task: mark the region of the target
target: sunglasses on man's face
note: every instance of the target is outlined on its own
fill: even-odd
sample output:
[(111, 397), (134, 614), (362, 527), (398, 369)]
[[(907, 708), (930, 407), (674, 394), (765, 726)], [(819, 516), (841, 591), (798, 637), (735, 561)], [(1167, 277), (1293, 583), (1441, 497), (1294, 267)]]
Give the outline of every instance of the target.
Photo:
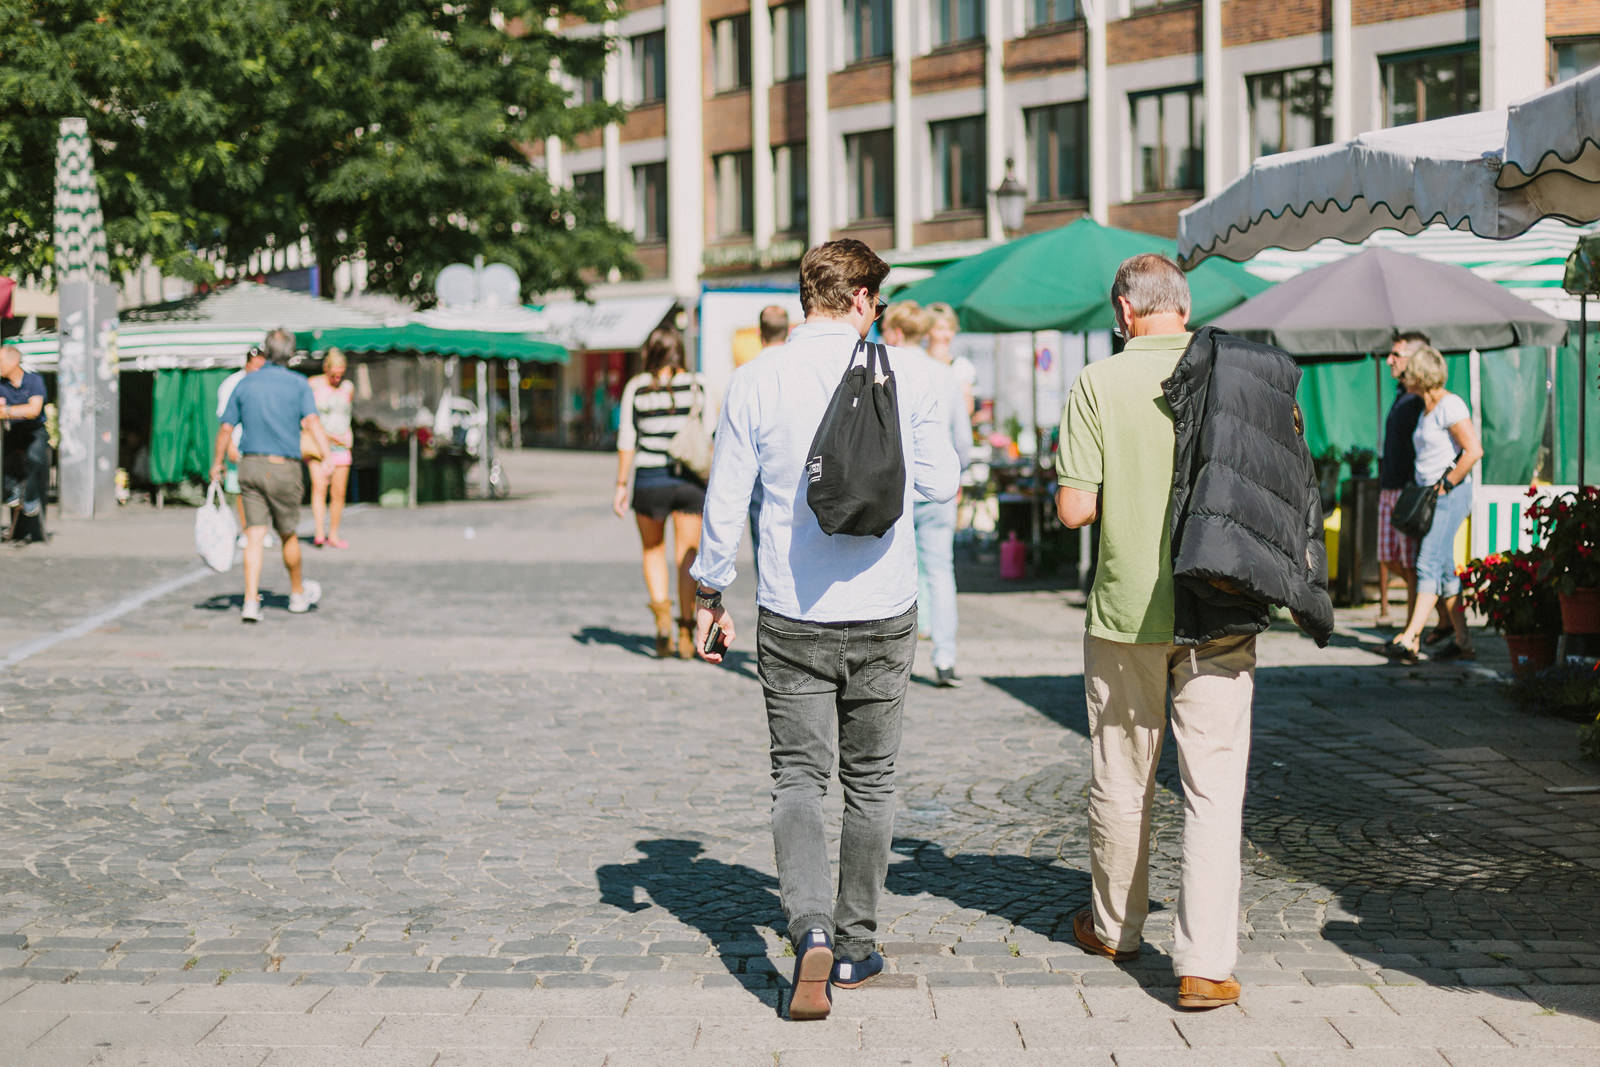
[(874, 318), (874, 322), (880, 321), (884, 315), (888, 305), (879, 297), (876, 301), (876, 305)]

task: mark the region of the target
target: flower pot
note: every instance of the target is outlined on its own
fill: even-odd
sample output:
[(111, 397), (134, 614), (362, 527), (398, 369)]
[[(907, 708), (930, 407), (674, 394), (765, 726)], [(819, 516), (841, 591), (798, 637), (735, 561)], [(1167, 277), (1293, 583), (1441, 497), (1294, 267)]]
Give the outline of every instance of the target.
[(1563, 634), (1589, 634), (1600, 633), (1600, 588), (1580, 588), (1571, 593), (1561, 593), (1559, 596)]
[(1505, 639), (1510, 657), (1513, 677), (1520, 681), (1531, 677), (1539, 671), (1551, 666), (1555, 660), (1559, 636), (1554, 634), (1506, 634)]

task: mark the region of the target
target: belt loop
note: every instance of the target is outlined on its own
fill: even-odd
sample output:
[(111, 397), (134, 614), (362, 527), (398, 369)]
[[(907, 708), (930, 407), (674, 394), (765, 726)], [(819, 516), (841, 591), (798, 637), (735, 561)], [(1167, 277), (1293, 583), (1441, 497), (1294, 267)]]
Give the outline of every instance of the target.
[(1189, 652), (1191, 663), (1191, 670), (1193, 674), (1198, 675), (1198, 667), (1196, 646), (1190, 645)]

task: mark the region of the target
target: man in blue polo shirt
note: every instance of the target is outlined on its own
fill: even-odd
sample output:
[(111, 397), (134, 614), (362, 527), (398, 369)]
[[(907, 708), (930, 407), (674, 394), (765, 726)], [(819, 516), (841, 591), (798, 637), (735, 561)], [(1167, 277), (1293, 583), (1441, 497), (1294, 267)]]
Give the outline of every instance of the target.
[(262, 616), (258, 593), (264, 540), (270, 522), (282, 542), (282, 556), (291, 581), (290, 613), (306, 613), (320, 599), (321, 585), (302, 578), (301, 553), (297, 537), (300, 503), (304, 488), (301, 466), (301, 430), (308, 432), (323, 456), (329, 454), (329, 446), (307, 378), (286, 368), (295, 350), (293, 335), (281, 328), (268, 334), (263, 347), (267, 364), (238, 383), (225, 405), (215, 446), (211, 480), (220, 481), (235, 426), (244, 427), (238, 480), (246, 517), (242, 622), (258, 622)]
[(50, 448), (44, 415), (45, 385), (41, 375), (22, 369), (20, 351), (12, 345), (0, 346), (0, 425), (3, 429), (3, 500), (11, 519), (11, 537), (20, 542), (44, 541), (41, 518), (50, 465)]

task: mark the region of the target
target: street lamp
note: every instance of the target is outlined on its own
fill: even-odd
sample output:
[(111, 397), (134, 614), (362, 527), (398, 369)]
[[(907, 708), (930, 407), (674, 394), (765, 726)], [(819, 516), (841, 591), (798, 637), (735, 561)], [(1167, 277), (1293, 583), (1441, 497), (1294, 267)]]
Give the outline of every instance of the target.
[(1027, 197), (1027, 189), (1014, 175), (1014, 159), (1009, 157), (1005, 161), (1005, 174), (1001, 183), (991, 194), (995, 199), (1002, 228), (1008, 236), (1016, 236), (1023, 228)]

